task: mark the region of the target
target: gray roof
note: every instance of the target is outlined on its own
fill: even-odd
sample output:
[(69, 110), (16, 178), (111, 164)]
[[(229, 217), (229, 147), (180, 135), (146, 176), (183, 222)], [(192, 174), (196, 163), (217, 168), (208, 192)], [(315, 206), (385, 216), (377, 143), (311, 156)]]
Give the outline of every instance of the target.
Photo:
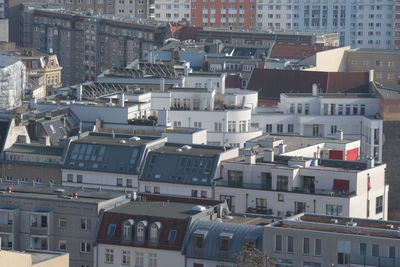
[(58, 156), (62, 156), (64, 148), (62, 147), (51, 146), (47, 146), (35, 144), (14, 144), (13, 146), (5, 150), (5, 152), (12, 152), (16, 153), (33, 154), (45, 155)]
[(16, 63), (16, 62), (20, 61), (20, 60), (14, 57), (7, 56), (3, 55), (0, 55), (0, 68), (3, 68)]
[(132, 139), (133, 135), (125, 135), (115, 134), (114, 139), (112, 134), (89, 133), (89, 136), (84, 137), (73, 142), (71, 144), (65, 161), (64, 168), (101, 172), (106, 172), (132, 174), (137, 174), (139, 170), (140, 165), (145, 149), (146, 144), (151, 142), (158, 138), (154, 137), (138, 137), (141, 139), (136, 141)]
[(169, 143), (164, 146), (150, 152), (149, 153), (146, 160), (141, 177), (141, 179), (162, 182), (180, 183), (184, 184), (203, 185), (210, 185), (211, 180), (214, 176), (214, 174), (220, 153), (224, 151), (222, 147), (207, 146), (203, 145), (199, 146), (191, 145), (191, 149), (179, 149), (183, 146), (179, 144), (171, 144)]
[[(262, 249), (263, 228), (265, 227), (244, 224), (228, 223), (223, 223), (216, 221), (199, 221), (191, 225), (189, 231), (189, 235), (186, 239), (184, 251), (185, 256), (193, 258), (233, 262), (236, 260), (236, 256), (245, 248), (246, 242), (254, 242), (257, 249)], [(230, 238), (229, 243), (228, 251), (221, 251), (219, 247), (220, 242), (219, 241), (220, 238)], [(195, 244), (195, 235), (200, 234), (205, 236), (203, 248), (197, 248)]]
[(0, 152), (2, 152), (7, 136), (11, 122), (10, 120), (0, 120)]
[(68, 136), (68, 134), (66, 128), (65, 129), (63, 122), (59, 119), (55, 119), (57, 120), (46, 120), (39, 122), (41, 125), (45, 133), (50, 137), (50, 141), (52, 145), (58, 145), (60, 140)]
[(132, 215), (149, 216), (161, 217), (177, 219), (184, 219), (194, 215), (201, 212), (192, 210), (192, 207), (196, 205), (191, 203), (177, 202), (148, 201), (140, 200), (142, 201), (132, 201), (123, 205), (119, 206), (108, 211), (108, 212), (126, 214)]

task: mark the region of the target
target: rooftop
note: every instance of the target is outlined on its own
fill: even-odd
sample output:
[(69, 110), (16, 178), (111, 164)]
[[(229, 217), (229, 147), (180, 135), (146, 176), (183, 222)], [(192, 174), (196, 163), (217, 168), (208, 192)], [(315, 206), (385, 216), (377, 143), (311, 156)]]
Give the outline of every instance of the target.
[(30, 154), (45, 155), (58, 156), (62, 156), (64, 149), (63, 147), (49, 146), (40, 145), (36, 144), (14, 144), (13, 146), (5, 150), (5, 152), (19, 153)]
[(300, 214), (271, 225), (273, 226), (292, 229), (332, 232), (355, 235), (363, 235), (376, 237), (391, 238), (399, 239), (400, 237), (398, 230), (400, 226), (400, 222), (394, 221), (389, 221), (343, 217), (309, 214)]
[(275, 58), (296, 59), (304, 59), (308, 57), (310, 57), (316, 54), (317, 52), (324, 51), (336, 48), (338, 47), (332, 47), (321, 45), (315, 45), (293, 44), (288, 44), (276, 43), (272, 48), (270, 55), (271, 58)]
[(151, 142), (159, 138), (160, 137), (146, 136), (140, 136), (124, 134), (97, 133), (91, 132), (86, 136), (84, 136), (73, 142), (82, 143), (102, 145), (109, 145), (127, 147), (138, 147)]
[(0, 55), (0, 68), (4, 68), (10, 65), (14, 64), (19, 61), (20, 61), (20, 60), (14, 57), (4, 55)]
[(217, 146), (201, 145), (191, 145), (190, 144), (189, 149), (182, 149), (182, 147), (186, 145), (183, 144), (167, 143), (166, 145), (157, 149), (152, 151), (153, 152), (164, 154), (186, 155), (200, 156), (204, 156), (208, 157), (212, 156), (216, 156), (224, 152), (226, 152), (225, 151), (224, 147)]
[(355, 49), (347, 51), (347, 52), (352, 53), (362, 52), (371, 53), (377, 53), (394, 54), (400, 54), (400, 50), (398, 49), (383, 49), (365, 48), (357, 48), (359, 49)]
[[(46, 184), (38, 184), (32, 185), (32, 183), (26, 184), (20, 183), (18, 184), (14, 183), (2, 182), (0, 185), (0, 197), (5, 197), (9, 198), (13, 197), (22, 198), (27, 198), (42, 199), (58, 201), (70, 201), (74, 202), (97, 203), (107, 200), (123, 196), (125, 195), (121, 192), (106, 190), (108, 191), (101, 191), (92, 189), (75, 187), (57, 186), (50, 186)], [(11, 193), (6, 192), (8, 187), (12, 187)], [(77, 193), (78, 197), (74, 199), (73, 194)]]

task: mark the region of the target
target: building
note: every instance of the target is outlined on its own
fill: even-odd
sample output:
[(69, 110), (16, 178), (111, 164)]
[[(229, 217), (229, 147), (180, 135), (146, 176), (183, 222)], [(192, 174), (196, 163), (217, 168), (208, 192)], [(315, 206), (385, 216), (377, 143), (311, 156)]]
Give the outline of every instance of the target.
[(76, 140), (71, 143), (62, 170), (62, 184), (68, 186), (109, 189), (131, 191), (137, 191), (139, 187), (138, 177), (141, 171), (144, 160), (149, 149), (156, 149), (161, 146), (166, 142), (165, 138), (136, 136), (130, 135), (102, 133), (84, 133)]
[(21, 105), (23, 96), (26, 86), (26, 68), (24, 64), (18, 59), (13, 57), (5, 56), (0, 55), (0, 81), (2, 81), (0, 85), (0, 109), (10, 109), (15, 108)]
[(382, 221), (352, 218), (337, 216), (328, 216), (309, 214), (300, 214), (290, 218), (275, 222), (265, 227), (264, 235), (264, 249), (267, 255), (274, 258), (277, 266), (291, 266), (295, 267), (306, 266), (314, 267), (319, 266), (381, 266), (388, 267), (400, 265), (399, 251), (400, 245), (397, 230), (399, 223), (394, 221)]
[(43, 9), (26, 5), (23, 12), (24, 30), (20, 42), (21, 46), (35, 48), (50, 53), (58, 54), (58, 59), (64, 70), (62, 80), (62, 84), (69, 85), (95, 80), (96, 76), (106, 70), (115, 67), (125, 67), (127, 63), (148, 53), (152, 48), (156, 40), (156, 34), (157, 24), (153, 21), (148, 21), (131, 18), (114, 17), (110, 15), (92, 16), (84, 13), (59, 9)]
[(317, 1), (312, 3), (305, 1), (293, 1), (281, 3), (277, 0), (257, 3), (257, 27), (264, 30), (283, 31), (318, 32), (322, 33), (327, 32), (335, 32), (339, 33), (340, 39), (340, 46), (351, 45), (352, 47), (373, 48), (393, 48), (394, 42), (395, 4), (390, 0), (381, 1), (377, 0), (365, 2), (353, 1)]
[(191, 3), (191, 17), (190, 19), (193, 24), (198, 27), (212, 27), (221, 28), (225, 27), (227, 28), (253, 30), (256, 26), (256, 2), (251, 0), (246, 0), (242, 2), (226, 2), (218, 0), (214, 2), (210, 2), (196, 1)]
[(228, 148), (200, 145), (185, 145), (173, 143), (168, 143), (164, 146), (149, 152), (141, 175), (139, 179), (139, 192), (156, 193), (189, 197), (198, 197), (215, 199), (215, 180), (220, 176), (221, 168), (220, 170), (221, 161), (238, 156), (238, 148)]
[(90, 13), (95, 14), (114, 14), (116, 3), (117, 1), (90, 1), (68, 0), (59, 0), (61, 1), (57, 1), (64, 7), (69, 10), (77, 11), (79, 10), (83, 11), (85, 10)]
[(134, 0), (123, 0), (121, 1), (115, 1), (112, 3), (116, 6), (115, 7), (113, 14), (123, 17), (134, 17), (143, 19), (154, 18), (154, 14), (155, 8), (154, 1)]
[(99, 219), (99, 215), (104, 211), (129, 201), (124, 194), (114, 192), (63, 187), (57, 187), (17, 183), (1, 183), (0, 206), (0, 234), (3, 250), (17, 250), (21, 251), (31, 249), (37, 251), (58, 251), (69, 253), (70, 267), (94, 266), (94, 247)]
[(199, 220), (214, 220), (221, 217), (225, 205), (218, 201), (184, 198), (171, 198), (160, 195), (153, 197), (150, 194), (143, 197), (105, 212), (102, 218), (98, 233), (96, 250), (97, 256), (97, 266), (101, 267), (110, 265), (161, 266), (159, 267), (178, 266), (186, 266), (185, 256), (181, 253), (187, 237), (188, 230), (192, 224)]
[[(357, 162), (360, 141), (343, 140), (282, 136), (266, 136), (250, 141), (248, 145), (253, 147), (245, 149), (240, 157), (228, 159), (221, 163), (222, 169), (220, 177), (216, 183), (216, 199), (226, 199), (232, 212), (242, 213), (246, 212), (271, 215), (282, 217), (303, 212), (378, 219), (387, 219), (387, 209), (388, 187), (385, 183), (385, 164), (374, 164), (372, 159), (367, 162)], [(375, 207), (382, 206), (376, 214)]]
[(395, 18), (394, 23), (395, 27), (394, 38), (394, 48), (396, 49), (400, 48), (400, 27), (399, 23), (400, 3), (396, 1), (395, 4)]
[[(45, 53), (34, 49), (28, 49), (18, 48), (18, 49), (14, 47), (14, 49), (8, 49), (5, 51), (0, 49), (0, 54), (11, 56), (19, 59), (25, 64), (26, 68), (26, 72), (28, 83), (27, 94), (34, 98), (43, 98), (53, 93), (57, 88), (61, 87), (61, 74), (62, 68), (58, 61), (57, 55)], [(41, 90), (38, 88), (42, 88)]]
[[(9, 40), (9, 20), (7, 19), (1, 19), (1, 14), (0, 15), (0, 42), (8, 42)], [(0, 8), (0, 13), (1, 13), (1, 9)], [(1, 2), (0, 4), (1, 6)]]
[[(173, 3), (165, 0), (157, 0), (154, 2), (155, 8), (154, 13), (154, 17), (156, 20), (165, 21), (177, 22), (178, 21), (185, 20), (187, 21), (191, 19), (190, 17), (191, 11), (191, 4), (189, 0), (184, 0), (174, 1)], [(194, 4), (193, 2), (192, 7)]]
[(1, 250), (0, 253), (0, 266), (3, 267), (9, 266), (22, 267), (48, 267), (52, 266), (69, 267), (69, 257), (68, 253), (48, 252), (43, 252), (29, 251), (21, 252)]
[(220, 221), (199, 221), (193, 224), (188, 231), (183, 252), (186, 259), (186, 266), (192, 267), (235, 266), (240, 255), (248, 246), (263, 251), (263, 234), (264, 230), (263, 223), (269, 223), (270, 220), (263, 221), (256, 218), (248, 218), (251, 220), (233, 223), (228, 220)]

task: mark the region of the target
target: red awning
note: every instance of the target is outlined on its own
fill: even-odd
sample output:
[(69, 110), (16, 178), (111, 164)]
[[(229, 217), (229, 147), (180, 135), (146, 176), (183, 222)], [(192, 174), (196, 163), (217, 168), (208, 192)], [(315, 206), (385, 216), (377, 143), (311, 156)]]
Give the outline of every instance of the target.
[(345, 191), (349, 191), (349, 180), (346, 180), (334, 179), (333, 188), (334, 191), (341, 191), (339, 190)]

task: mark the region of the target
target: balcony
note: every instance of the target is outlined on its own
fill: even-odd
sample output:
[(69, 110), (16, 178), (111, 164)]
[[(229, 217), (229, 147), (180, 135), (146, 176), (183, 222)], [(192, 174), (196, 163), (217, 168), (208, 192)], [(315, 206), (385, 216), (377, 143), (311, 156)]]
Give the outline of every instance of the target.
[(1, 244), (1, 249), (8, 250), (12, 250), (13, 248), (13, 235), (11, 234), (0, 234)]
[(40, 237), (38, 236), (36, 237), (31, 237), (31, 244), (30, 248), (34, 250), (47, 250), (49, 249), (49, 245), (48, 238), (44, 237)]
[(49, 222), (49, 214), (47, 213), (32, 213), (30, 217), (30, 234), (39, 235), (48, 235), (49, 230), (48, 226)]
[(368, 256), (364, 255), (354, 254), (350, 254), (350, 262), (351, 266), (360, 267), (390, 267), (400, 266), (400, 258), (379, 257)]

